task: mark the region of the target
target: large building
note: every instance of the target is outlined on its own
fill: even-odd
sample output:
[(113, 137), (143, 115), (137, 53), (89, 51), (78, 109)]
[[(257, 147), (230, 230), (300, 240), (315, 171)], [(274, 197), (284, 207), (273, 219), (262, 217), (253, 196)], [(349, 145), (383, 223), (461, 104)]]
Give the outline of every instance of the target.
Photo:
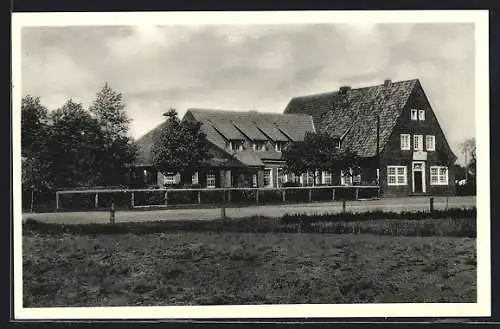
[(362, 185), (376, 178), (380, 186), (380, 194), (384, 196), (429, 195), (443, 195), (454, 194), (454, 164), (456, 160), (426, 95), (418, 79), (394, 82), (386, 80), (383, 84), (355, 89), (345, 86), (336, 91), (293, 98), (286, 107), (284, 114), (305, 114), (312, 115), (316, 131), (325, 131), (340, 138), (341, 147), (348, 147), (359, 155), (363, 160), (360, 180)]
[[(205, 188), (224, 187), (279, 187), (290, 181), (302, 185), (379, 185), (381, 196), (434, 195), (454, 194), (454, 165), (456, 158), (451, 149), (419, 81), (415, 80), (392, 82), (388, 80), (379, 85), (355, 89), (345, 86), (336, 91), (292, 98), (285, 109), (284, 114), (196, 109), (189, 109), (182, 120), (202, 122), (201, 128), (208, 138), (212, 155), (209, 169), (202, 171), (194, 171), (187, 181), (175, 173), (160, 174), (152, 165), (151, 146), (158, 131), (162, 128), (161, 124), (138, 140), (140, 154), (136, 172), (139, 182), (147, 185), (166, 186), (175, 185), (181, 182), (195, 184)], [(284, 163), (281, 151), (288, 143), (303, 140), (307, 131), (313, 132), (317, 131), (326, 132), (338, 138), (340, 147), (352, 149), (360, 158), (361, 169), (355, 176), (344, 173), (305, 173), (299, 177), (283, 174)]]
[[(205, 134), (210, 145), (210, 151), (212, 158), (208, 169), (201, 171), (194, 171), (186, 183), (195, 184), (205, 188), (226, 187), (278, 187), (291, 177), (283, 173), (282, 149), (290, 142), (303, 140), (307, 131), (314, 132), (312, 116), (301, 114), (281, 114), (250, 111), (244, 112), (201, 109), (188, 109), (182, 120), (202, 122), (201, 129)], [(152, 158), (151, 149), (155, 136), (164, 124), (161, 124), (138, 140), (139, 152), (139, 162), (135, 167), (141, 169), (135, 173), (140, 181), (145, 181), (147, 185), (176, 185), (180, 183), (182, 178), (176, 173), (159, 173), (152, 165)]]

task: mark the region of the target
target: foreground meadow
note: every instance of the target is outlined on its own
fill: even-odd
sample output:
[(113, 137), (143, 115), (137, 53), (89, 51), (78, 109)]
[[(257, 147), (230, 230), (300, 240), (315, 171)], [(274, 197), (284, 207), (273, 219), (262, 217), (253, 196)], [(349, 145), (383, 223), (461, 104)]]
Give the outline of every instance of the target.
[(334, 303), (461, 302), (476, 302), (476, 259), (474, 238), (437, 236), (420, 237), (402, 236), (381, 236), (366, 234), (191, 232), (136, 234), (51, 234), (33, 232), (23, 235), (23, 298), (25, 307), (72, 306), (97, 306), (247, 304)]

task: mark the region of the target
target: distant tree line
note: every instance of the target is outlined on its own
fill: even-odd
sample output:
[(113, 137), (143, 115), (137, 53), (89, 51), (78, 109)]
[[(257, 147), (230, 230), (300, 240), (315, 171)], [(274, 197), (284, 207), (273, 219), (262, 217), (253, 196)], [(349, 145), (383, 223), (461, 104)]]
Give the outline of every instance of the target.
[(85, 187), (107, 185), (107, 186), (122, 185), (128, 169), (128, 165), (133, 162), (136, 156), (136, 147), (132, 139), (129, 135), (129, 126), (130, 120), (126, 112), (122, 94), (112, 89), (109, 84), (105, 83), (88, 109), (81, 104), (70, 99), (58, 109), (50, 111), (42, 104), (39, 97), (28, 95), (22, 98), (21, 115), (21, 136), (22, 178), (23, 192), (32, 191), (51, 191), (60, 188)]

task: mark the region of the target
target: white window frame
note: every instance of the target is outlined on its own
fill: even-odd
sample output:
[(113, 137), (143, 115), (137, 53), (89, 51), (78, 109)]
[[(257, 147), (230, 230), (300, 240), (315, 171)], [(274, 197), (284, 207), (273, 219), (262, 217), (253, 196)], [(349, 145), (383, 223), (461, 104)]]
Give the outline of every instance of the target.
[[(264, 171), (264, 187), (271, 188), (269, 187), (273, 187), (273, 169), (271, 168), (265, 168)], [(267, 185), (265, 181), (266, 172), (269, 172), (269, 181)]]
[(236, 141), (230, 141), (229, 143), (229, 147), (231, 151), (243, 151), (244, 148), (243, 147), (244, 142), (243, 141), (239, 141), (235, 140)]
[(418, 110), (416, 109), (411, 109), (411, 120), (417, 121), (418, 119)]
[(435, 151), (435, 136), (433, 135), (426, 135), (426, 150), (429, 151)]
[(177, 183), (176, 178), (176, 174), (172, 173), (168, 173), (164, 175), (164, 184), (171, 185), (172, 185)]
[(197, 171), (193, 173), (191, 179), (191, 183), (194, 185), (199, 184), (199, 175)]
[(327, 171), (322, 171), (322, 184), (327, 185), (332, 185), (333, 180), (332, 179), (332, 173)]
[[(390, 186), (406, 186), (407, 184), (407, 166), (391, 165), (387, 167), (387, 185)], [(391, 177), (393, 177), (395, 182), (391, 182)], [(394, 169), (394, 173), (389, 172), (393, 169)]]
[(284, 145), (280, 144), (282, 143), (277, 141), (275, 144), (275, 151), (278, 152), (282, 152), (282, 146)]
[(216, 186), (216, 175), (215, 171), (210, 171), (207, 173), (206, 180), (207, 184), (207, 188), (215, 188)]
[[(283, 168), (279, 167), (278, 169), (277, 167), (277, 187), (284, 185), (282, 184), (286, 182), (286, 176), (283, 171)], [(280, 181), (281, 178), (281, 183)]]
[[(401, 134), (400, 137), (400, 142), (401, 150), (411, 150), (411, 135), (409, 134)], [(404, 143), (405, 142), (407, 143)]]
[(266, 151), (266, 146), (265, 142), (254, 142), (253, 145), (253, 150), (256, 151)]
[[(443, 186), (444, 185), (448, 185), (449, 173), (448, 167), (444, 166), (431, 166), (430, 169), (430, 184), (433, 185), (439, 185)], [(441, 169), (442, 170), (446, 171), (443, 173), (441, 173)]]
[(253, 174), (252, 177), (252, 187), (257, 187), (258, 185), (258, 183), (257, 174)]
[(414, 135), (413, 138), (414, 150), (417, 151), (423, 151), (423, 135)]
[(421, 109), (419, 110), (418, 111), (418, 120), (421, 121), (425, 121), (425, 110)]
[(345, 171), (341, 170), (341, 185), (345, 185), (348, 186), (353, 185), (353, 182), (352, 169), (349, 169), (349, 173), (351, 174), (347, 175), (346, 176)]

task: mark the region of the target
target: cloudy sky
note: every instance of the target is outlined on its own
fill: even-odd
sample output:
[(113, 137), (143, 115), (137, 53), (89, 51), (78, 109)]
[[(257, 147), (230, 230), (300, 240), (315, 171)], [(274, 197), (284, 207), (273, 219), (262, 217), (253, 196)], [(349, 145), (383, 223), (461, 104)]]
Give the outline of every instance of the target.
[(189, 107), (282, 112), (291, 97), (336, 90), (341, 84), (356, 87), (382, 83), (384, 79), (401, 80), (419, 78), (447, 137), (459, 159), (463, 157), (456, 146), (465, 138), (475, 136), (474, 91), (474, 26), (470, 24), (394, 24), (367, 25), (315, 24), (300, 25), (176, 26), (135, 26), (25, 27), (22, 31), (22, 93), (40, 97), (43, 104), (50, 109), (58, 108), (71, 98), (88, 106), (104, 81), (123, 93), (129, 115), (133, 119), (131, 133), (136, 139), (163, 120), (161, 113), (174, 106), (182, 116)]

